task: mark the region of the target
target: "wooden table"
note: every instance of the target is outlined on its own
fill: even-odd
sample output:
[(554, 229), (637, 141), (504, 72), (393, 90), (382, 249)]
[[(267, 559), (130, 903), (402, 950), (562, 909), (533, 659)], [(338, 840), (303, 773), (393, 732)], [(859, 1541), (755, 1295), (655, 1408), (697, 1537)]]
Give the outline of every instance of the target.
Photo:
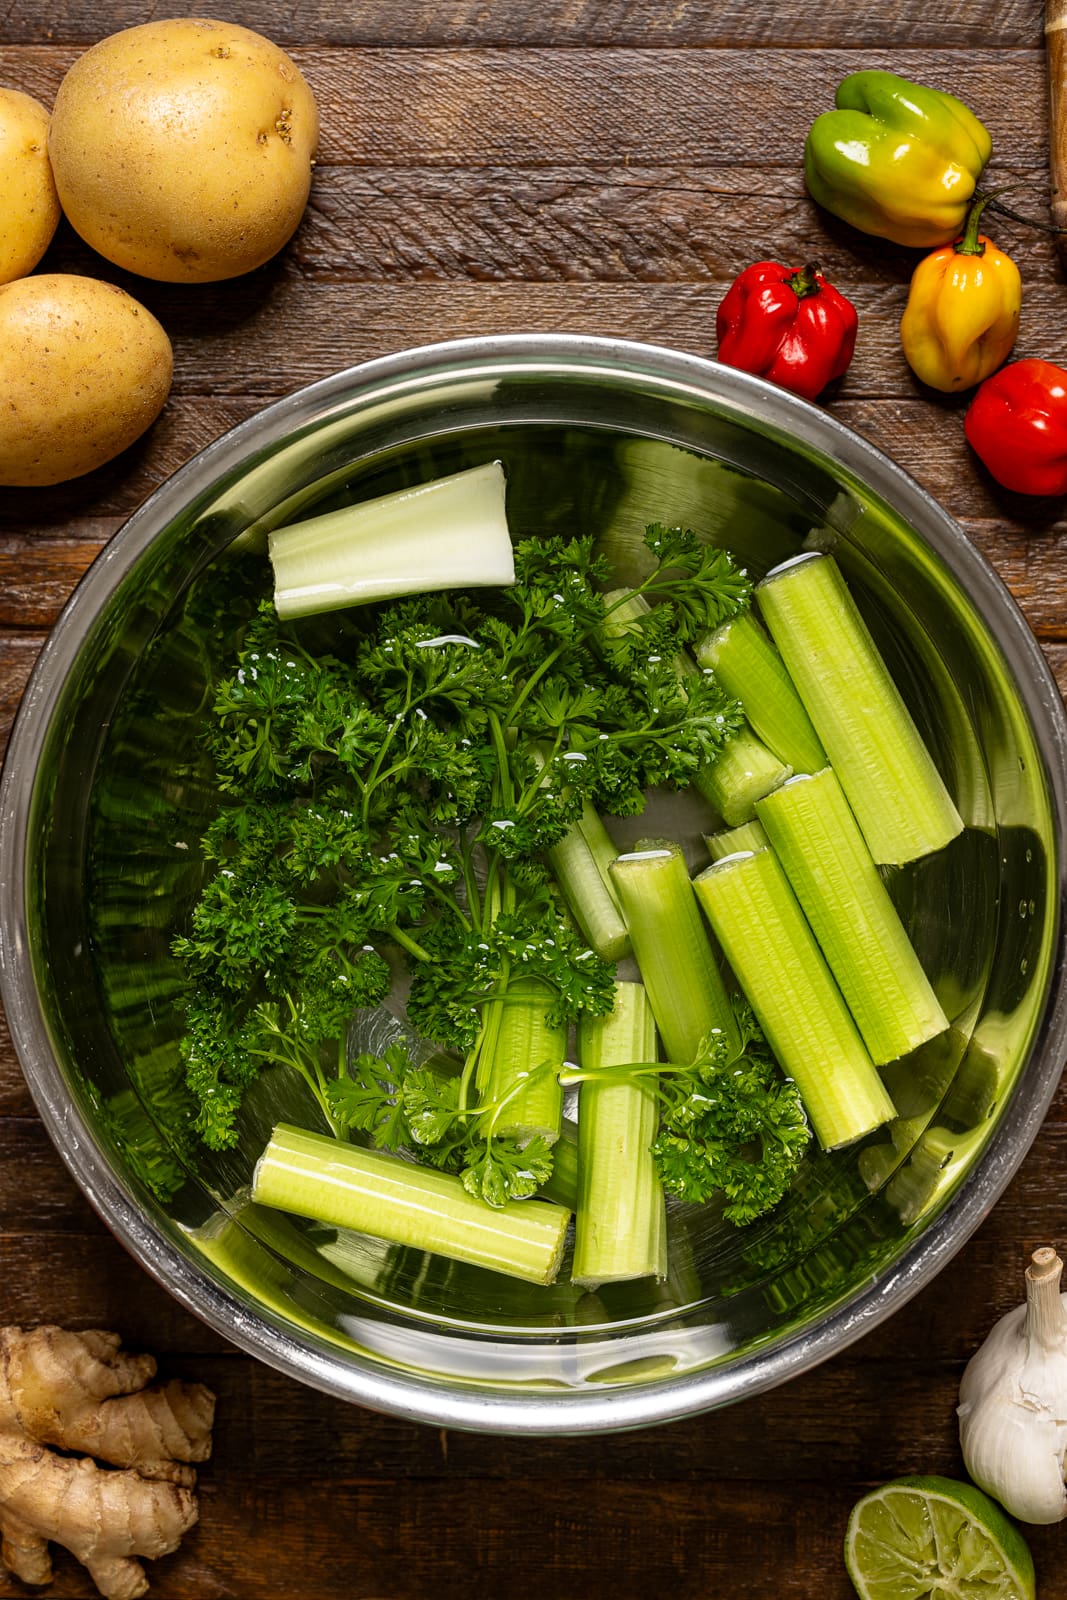
[[(1015, 202), (1045, 215), (1046, 151), (1045, 73), (1039, 0), (902, 0), (864, 7), (851, 0), (672, 0), (309, 0), (289, 8), (236, 0), (227, 13), (291, 49), (319, 98), (324, 131), (310, 208), (291, 247), (246, 280), (187, 290), (122, 277), (62, 227), (42, 270), (85, 271), (124, 284), (160, 317), (175, 342), (175, 389), (151, 434), (109, 467), (55, 490), (0, 491), (0, 715), (5, 733), (38, 649), (79, 576), (149, 489), (222, 431), (300, 385), (367, 357), (450, 336), (521, 329), (630, 335), (713, 356), (715, 308), (727, 282), (754, 258), (817, 259), (860, 309), (860, 345), (832, 413), (885, 448), (952, 511), (1015, 592), (1062, 682), (1067, 684), (1067, 519), (998, 494), (963, 443), (963, 401), (933, 402), (909, 375), (896, 338), (912, 257), (819, 214), (802, 189), (804, 132), (847, 71), (878, 65), (959, 93), (992, 129), (995, 178), (1038, 185)], [(870, 1485), (906, 1471), (962, 1473), (953, 1412), (961, 1370), (993, 1319), (1017, 1302), (1025, 1255), (1043, 1241), (1063, 1242), (1067, 1096), (1063, 1093), (1001, 1204), (935, 1283), (851, 1350), (784, 1388), (716, 1415), (633, 1436), (527, 1443), (438, 1432), (335, 1403), (245, 1357), (180, 1310), (122, 1251), (69, 1181), (37, 1118), (6, 1037), (0, 1049), (0, 1320), (107, 1326), (160, 1355), (166, 1371), (205, 1379), (220, 1395), (215, 1459), (202, 1474), (202, 1522), (178, 1555), (153, 1567), (153, 1594), (163, 1597), (443, 1600), (506, 1596), (837, 1600), (852, 1593), (839, 1556), (848, 1507)], [(141, 0), (12, 0), (0, 22), (0, 79), (50, 102), (66, 68), (95, 39), (156, 14)], [(1044, 237), (1000, 222), (995, 235), (1021, 262), (1027, 288), (1017, 354), (1067, 361), (1067, 290)], [(1033, 1533), (1043, 1600), (1067, 1594), (1062, 1530)], [(94, 1593), (82, 1569), (60, 1554), (57, 1597)], [(26, 1592), (0, 1576), (0, 1596)]]

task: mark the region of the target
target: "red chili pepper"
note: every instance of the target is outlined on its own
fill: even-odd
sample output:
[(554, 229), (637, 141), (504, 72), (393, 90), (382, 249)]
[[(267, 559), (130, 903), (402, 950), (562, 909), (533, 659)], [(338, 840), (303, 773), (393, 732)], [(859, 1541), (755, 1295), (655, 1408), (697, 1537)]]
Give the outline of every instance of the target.
[(1006, 488), (1026, 494), (1051, 496), (1067, 493), (1067, 370), (1041, 359), (1024, 359), (1009, 364), (981, 384), (966, 415), (965, 430), (967, 440), (995, 479)]
[(858, 320), (854, 306), (810, 264), (799, 271), (775, 262), (755, 262), (736, 278), (720, 304), (717, 315), (718, 354), (721, 362), (763, 377), (813, 401), (829, 383), (846, 371), (854, 351)]

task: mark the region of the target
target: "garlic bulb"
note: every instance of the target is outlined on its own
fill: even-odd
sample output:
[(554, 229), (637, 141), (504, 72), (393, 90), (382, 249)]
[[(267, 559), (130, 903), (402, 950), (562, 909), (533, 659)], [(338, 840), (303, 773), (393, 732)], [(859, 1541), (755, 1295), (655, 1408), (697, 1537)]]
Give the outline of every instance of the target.
[(1067, 1493), (1064, 1482), (1064, 1459), (1067, 1448), (1067, 1298), (1059, 1289), (1063, 1263), (1054, 1248), (1036, 1249), (1026, 1273), (1026, 1303), (1002, 1317), (965, 1369), (960, 1390), (960, 1441), (970, 1477), (1020, 1520), (1037, 1524), (1050, 1524), (1067, 1517)]

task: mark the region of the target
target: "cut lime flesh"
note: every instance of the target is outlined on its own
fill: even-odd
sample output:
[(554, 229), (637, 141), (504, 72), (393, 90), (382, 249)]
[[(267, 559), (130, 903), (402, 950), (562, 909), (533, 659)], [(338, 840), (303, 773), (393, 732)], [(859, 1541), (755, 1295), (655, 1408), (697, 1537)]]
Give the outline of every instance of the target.
[(1035, 1580), (1032, 1559), (1020, 1532), (992, 1500), (974, 1486), (939, 1477), (909, 1477), (892, 1481), (861, 1499), (851, 1512), (845, 1542), (845, 1566), (861, 1600), (1035, 1600)]

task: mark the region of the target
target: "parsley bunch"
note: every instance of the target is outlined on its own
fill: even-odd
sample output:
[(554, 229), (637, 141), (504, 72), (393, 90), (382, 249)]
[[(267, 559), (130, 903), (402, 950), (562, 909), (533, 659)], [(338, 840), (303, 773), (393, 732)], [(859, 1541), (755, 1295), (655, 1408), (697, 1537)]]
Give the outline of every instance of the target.
[[(640, 588), (653, 603), (647, 617), (621, 634), (610, 627), (609, 574), (587, 538), (527, 540), (515, 550), (516, 584), (501, 590), (425, 595), (362, 609), (343, 652), (318, 655), (265, 603), (245, 632), (233, 671), (216, 686), (210, 739), (221, 803), (202, 843), (207, 880), (174, 947), (191, 984), (182, 1048), (200, 1136), (215, 1149), (236, 1144), (242, 1095), (265, 1064), (284, 1064), (304, 1078), (338, 1136), (356, 1128), (457, 1171), (491, 1203), (532, 1191), (549, 1173), (549, 1151), (494, 1140), (475, 1086), (486, 1081), (494, 1036), (484, 1012), (517, 978), (538, 980), (555, 1024), (611, 1009), (613, 974), (576, 933), (543, 860), (588, 802), (614, 815), (639, 812), (652, 785), (686, 785), (741, 724), (740, 709), (706, 672), (681, 684), (672, 661), (679, 650), (748, 603), (750, 584), (725, 553), (699, 544), (690, 533), (655, 526), (645, 539), (658, 564)], [(419, 1033), (463, 1058), (455, 1079), (430, 1081), (388, 1057), (347, 1063), (347, 1031), (356, 1008), (381, 1004), (390, 986), (389, 947), (401, 951), (410, 976), (408, 1019)]]

